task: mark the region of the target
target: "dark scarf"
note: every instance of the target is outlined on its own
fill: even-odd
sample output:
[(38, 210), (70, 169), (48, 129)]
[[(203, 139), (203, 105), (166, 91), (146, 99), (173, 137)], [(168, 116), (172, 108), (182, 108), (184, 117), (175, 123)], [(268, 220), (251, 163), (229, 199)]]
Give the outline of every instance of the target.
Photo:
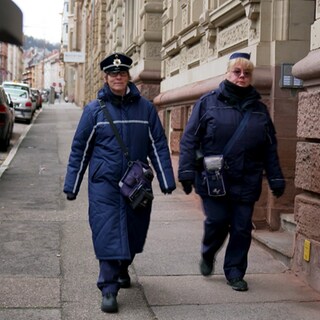
[(220, 87), (222, 95), (226, 98), (229, 104), (233, 106), (238, 107), (241, 109), (246, 109), (246, 107), (254, 101), (258, 100), (261, 98), (259, 93), (257, 92), (253, 86), (243, 87), (238, 86), (235, 84), (227, 80), (225, 80), (221, 83)]
[(140, 97), (140, 93), (136, 86), (132, 83), (130, 82), (129, 81), (128, 86), (131, 90), (123, 96), (120, 96), (113, 93), (107, 83), (105, 83), (103, 87), (99, 90), (98, 95), (98, 99), (101, 99), (105, 101), (108, 101), (115, 106), (119, 107), (125, 104), (129, 101), (135, 100), (139, 98)]

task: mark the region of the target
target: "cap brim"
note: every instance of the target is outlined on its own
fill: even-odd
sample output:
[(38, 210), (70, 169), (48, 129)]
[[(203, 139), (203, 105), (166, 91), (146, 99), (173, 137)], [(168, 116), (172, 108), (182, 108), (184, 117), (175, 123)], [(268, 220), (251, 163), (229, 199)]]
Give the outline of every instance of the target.
[(105, 72), (123, 71), (128, 71), (130, 68), (131, 67), (126, 65), (122, 65), (116, 66), (112, 65), (110, 66), (104, 67), (103, 70)]

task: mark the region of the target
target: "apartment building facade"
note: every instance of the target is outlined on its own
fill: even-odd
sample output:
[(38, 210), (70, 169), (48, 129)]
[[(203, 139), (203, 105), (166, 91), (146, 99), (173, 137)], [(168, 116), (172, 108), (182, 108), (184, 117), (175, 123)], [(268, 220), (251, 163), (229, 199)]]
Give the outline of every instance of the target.
[(22, 58), (23, 52), (22, 48), (13, 44), (5, 43), (0, 41), (0, 85), (4, 81), (21, 81), (21, 79), (23, 68)]
[[(294, 247), (293, 267), (315, 288), (320, 291), (319, 253), (320, 241), (319, 231), (310, 226), (314, 220), (319, 222), (320, 216), (319, 204), (316, 200), (320, 193), (319, 178), (311, 178), (315, 185), (308, 185), (304, 174), (316, 159), (311, 154), (307, 167), (303, 156), (318, 149), (318, 143), (298, 140), (319, 139), (318, 129), (311, 132), (305, 128), (310, 98), (314, 99), (314, 111), (313, 128), (317, 127), (314, 122), (318, 122), (317, 113), (319, 88), (314, 81), (317, 68), (313, 64), (307, 74), (298, 66), (307, 59), (308, 63), (319, 55), (319, 14), (320, 0), (140, 0), (69, 0), (68, 31), (67, 51), (81, 52), (86, 58), (83, 63), (65, 63), (66, 67), (73, 71), (65, 78), (68, 83), (73, 81), (74, 98), (76, 103), (82, 106), (95, 97), (98, 90), (103, 84), (99, 63), (106, 55), (116, 51), (124, 52), (134, 60), (131, 75), (142, 94), (154, 102), (166, 131), (174, 164), (179, 156), (179, 142), (195, 100), (206, 92), (215, 88), (224, 77), (229, 56), (234, 51), (250, 52), (255, 66), (254, 83), (268, 107), (277, 131), (280, 158), (287, 184), (285, 195), (279, 199), (273, 198), (265, 181), (261, 198), (255, 207), (254, 218), (255, 227), (274, 231), (279, 230), (281, 214), (288, 214), (295, 217), (297, 225)], [(307, 261), (302, 258), (305, 239), (312, 242), (312, 261)], [(311, 172), (317, 177), (320, 171), (316, 165)], [(312, 220), (302, 219), (302, 213), (306, 212)], [(310, 206), (309, 211), (302, 206)], [(305, 193), (312, 199), (306, 198)]]

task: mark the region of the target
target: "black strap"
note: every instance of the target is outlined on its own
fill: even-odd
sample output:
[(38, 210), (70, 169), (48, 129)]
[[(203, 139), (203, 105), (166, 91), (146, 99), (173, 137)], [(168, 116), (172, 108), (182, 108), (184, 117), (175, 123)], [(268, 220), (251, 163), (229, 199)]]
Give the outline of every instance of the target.
[(251, 113), (250, 111), (246, 111), (246, 112), (238, 127), (226, 145), (223, 151), (223, 154), (224, 156), (229, 152), (236, 141), (240, 136), (248, 122)]
[(128, 161), (130, 161), (129, 154), (129, 152), (122, 139), (121, 138), (119, 133), (108, 110), (107, 107), (107, 105), (104, 105), (102, 100), (98, 99), (100, 106), (103, 111), (105, 116), (109, 122), (117, 140), (124, 154)]

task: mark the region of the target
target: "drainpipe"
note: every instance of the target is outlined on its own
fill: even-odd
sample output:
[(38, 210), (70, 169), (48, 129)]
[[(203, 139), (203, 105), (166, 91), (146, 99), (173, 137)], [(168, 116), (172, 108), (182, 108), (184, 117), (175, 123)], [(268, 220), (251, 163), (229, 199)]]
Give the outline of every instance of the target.
[(283, 14), (282, 25), (282, 35), (281, 40), (289, 40), (289, 29), (290, 5), (290, 1), (288, 0), (283, 0), (283, 6), (282, 10)]
[[(93, 67), (94, 65), (93, 60), (94, 62), (93, 55), (93, 36), (91, 36), (90, 39), (90, 78), (90, 90), (89, 97), (91, 100), (91, 94), (94, 90), (93, 85), (94, 81), (93, 80), (94, 76)], [(94, 26), (95, 8), (95, 0), (92, 0), (91, 3), (91, 25), (93, 32), (94, 30)]]

